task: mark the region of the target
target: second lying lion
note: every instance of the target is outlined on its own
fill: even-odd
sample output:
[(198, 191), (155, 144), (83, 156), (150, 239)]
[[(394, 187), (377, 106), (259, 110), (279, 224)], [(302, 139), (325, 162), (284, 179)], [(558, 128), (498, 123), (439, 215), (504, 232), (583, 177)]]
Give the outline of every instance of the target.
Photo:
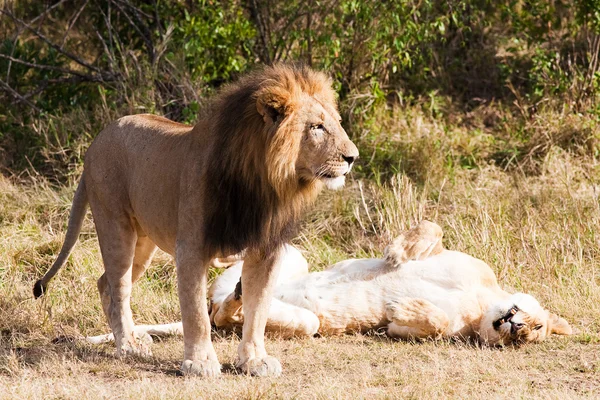
[[(447, 337), (468, 338), (492, 345), (499, 344), (517, 344), (542, 341), (551, 334), (571, 334), (572, 330), (567, 321), (541, 307), (536, 299), (524, 293), (511, 294), (501, 289), (491, 268), (484, 262), (461, 252), (446, 250), (441, 246), (442, 230), (438, 225), (424, 220), (416, 227), (400, 235), (388, 248), (384, 259), (352, 259), (340, 262), (321, 272), (308, 273), (308, 264), (299, 251), (287, 244), (282, 267), (268, 315), (267, 331), (278, 332), (284, 337), (323, 335), (358, 332), (385, 327), (389, 336), (397, 338), (434, 338)], [(243, 325), (243, 307), (238, 285), (244, 261), (238, 261), (217, 278), (209, 292), (211, 303), (211, 321), (218, 327), (230, 328)], [(180, 323), (136, 327), (140, 334), (178, 334), (181, 330)], [(87, 338), (93, 342), (109, 340), (109, 335)]]

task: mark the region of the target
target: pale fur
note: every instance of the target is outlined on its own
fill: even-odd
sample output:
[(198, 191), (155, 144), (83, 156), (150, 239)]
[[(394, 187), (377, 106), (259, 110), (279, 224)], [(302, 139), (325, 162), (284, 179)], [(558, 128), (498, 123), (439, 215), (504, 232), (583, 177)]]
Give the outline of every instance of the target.
[(157, 247), (175, 256), (181, 309), (184, 338), (183, 373), (211, 377), (220, 375), (221, 367), (211, 342), (206, 300), (206, 274), (212, 259), (246, 250), (242, 274), (245, 321), (237, 365), (243, 372), (255, 375), (277, 375), (281, 373), (280, 362), (267, 354), (264, 344), (264, 332), (273, 285), (276, 279), (282, 244), (294, 234), (293, 228), (305, 207), (311, 203), (323, 186), (334, 179), (336, 187), (342, 184), (358, 152), (341, 125), (331, 81), (326, 75), (301, 66), (277, 65), (253, 72), (223, 89), (208, 107), (207, 117), (192, 128), (154, 115), (126, 116), (109, 125), (95, 138), (86, 155), (83, 175), (74, 200), (64, 245), (57, 260), (50, 270), (33, 288), (36, 298), (44, 293), (48, 282), (63, 265), (74, 245), (89, 202), (97, 230), (105, 271), (98, 283), (103, 309), (113, 332), (118, 354), (137, 353), (148, 354), (147, 340), (140, 327), (134, 327), (130, 304), (131, 286), (145, 272)]
[[(499, 344), (519, 344), (544, 340), (550, 333), (571, 334), (571, 329), (567, 321), (545, 310), (532, 296), (521, 293), (511, 294), (501, 289), (491, 268), (484, 262), (461, 252), (446, 250), (441, 247), (441, 228), (430, 222), (424, 221), (415, 228), (398, 237), (387, 250), (385, 259), (352, 259), (340, 262), (321, 272), (308, 273), (306, 262), (297, 249), (287, 245), (282, 260), (281, 272), (270, 308), (267, 329), (285, 337), (342, 334), (385, 327), (389, 336), (400, 338), (468, 338), (492, 345)], [(242, 323), (244, 318), (241, 300), (235, 298), (234, 290), (239, 278), (243, 262), (239, 262), (216, 279), (210, 290), (212, 307), (211, 320), (216, 326), (231, 328)], [(520, 309), (512, 318), (494, 329), (493, 322), (503, 317), (514, 305)], [(520, 327), (511, 334), (511, 324)], [(436, 251), (422, 252), (433, 247)]]

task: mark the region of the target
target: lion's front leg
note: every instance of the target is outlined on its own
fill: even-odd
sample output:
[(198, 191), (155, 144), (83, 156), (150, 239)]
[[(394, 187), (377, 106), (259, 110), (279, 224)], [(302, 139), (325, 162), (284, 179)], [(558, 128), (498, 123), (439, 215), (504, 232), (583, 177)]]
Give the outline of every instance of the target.
[(206, 299), (207, 287), (207, 271), (210, 259), (198, 254), (198, 247), (178, 243), (176, 259), (178, 280), (178, 290), (181, 310), (184, 339), (184, 360), (182, 366), (182, 373), (189, 375), (196, 375), (204, 377), (215, 377), (220, 375), (221, 367), (211, 341), (211, 329)]
[(264, 336), (274, 285), (277, 279), (280, 266), (280, 259), (282, 250), (281, 248), (272, 254), (266, 255), (261, 252), (252, 252), (246, 257), (242, 271), (242, 298), (244, 319), (242, 340), (239, 346), (237, 367), (246, 373), (257, 376), (277, 376), (281, 374), (281, 364), (276, 358), (268, 356), (264, 343)]

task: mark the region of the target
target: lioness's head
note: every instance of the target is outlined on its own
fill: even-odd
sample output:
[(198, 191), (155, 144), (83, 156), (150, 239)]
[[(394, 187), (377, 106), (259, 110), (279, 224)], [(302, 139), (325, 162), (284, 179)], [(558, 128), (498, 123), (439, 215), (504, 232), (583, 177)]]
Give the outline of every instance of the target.
[(516, 293), (506, 300), (491, 306), (484, 315), (480, 328), (480, 337), (489, 344), (522, 344), (541, 341), (551, 334), (568, 335), (572, 333), (572, 329), (566, 320), (555, 315), (542, 308), (536, 299), (529, 295), (521, 293)]
[(344, 185), (346, 176), (358, 155), (358, 150), (349, 138), (341, 124), (341, 118), (337, 108), (336, 96), (331, 85), (331, 79), (324, 74), (305, 67), (294, 67), (286, 65), (279, 65), (265, 69), (266, 78), (260, 83), (260, 88), (256, 94), (256, 109), (263, 118), (265, 125), (271, 136), (268, 151), (269, 175), (274, 186), (279, 186), (288, 178), (302, 184), (321, 182), (334, 190)]

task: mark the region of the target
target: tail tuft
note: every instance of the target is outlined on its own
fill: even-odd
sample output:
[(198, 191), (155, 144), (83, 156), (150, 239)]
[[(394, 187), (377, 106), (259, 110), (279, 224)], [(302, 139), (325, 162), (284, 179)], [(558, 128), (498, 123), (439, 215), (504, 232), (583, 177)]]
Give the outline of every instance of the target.
[(46, 285), (42, 283), (42, 280), (38, 280), (35, 284), (33, 290), (34, 297), (37, 299), (38, 298), (43, 295), (46, 291)]

